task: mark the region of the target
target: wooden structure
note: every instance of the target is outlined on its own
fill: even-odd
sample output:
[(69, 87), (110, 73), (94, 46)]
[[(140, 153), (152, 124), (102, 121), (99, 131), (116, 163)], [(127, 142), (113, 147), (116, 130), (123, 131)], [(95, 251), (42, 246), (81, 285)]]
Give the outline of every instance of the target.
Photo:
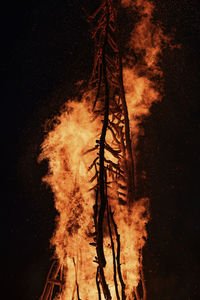
[(58, 260), (54, 259), (52, 263), (48, 274), (43, 292), (39, 300), (50, 300), (54, 298), (56, 294), (57, 293), (61, 293), (62, 291), (62, 287), (64, 283), (64, 273), (63, 266), (59, 264)]
[[(91, 190), (95, 190), (96, 198), (94, 206), (94, 224), (95, 230), (93, 236), (94, 242), (90, 245), (96, 247), (96, 254), (95, 261), (97, 264), (96, 283), (99, 297), (100, 300), (103, 294), (106, 299), (111, 299), (111, 294), (104, 275), (104, 269), (106, 265), (106, 259), (104, 253), (104, 241), (103, 222), (107, 224), (111, 242), (113, 259), (113, 274), (116, 297), (117, 300), (126, 300), (125, 283), (122, 277), (120, 259), (120, 237), (108, 199), (108, 190), (109, 186), (112, 182), (116, 182), (119, 205), (126, 205), (127, 209), (136, 199), (134, 177), (134, 164), (132, 152), (128, 114), (123, 83), (122, 60), (119, 43), (118, 22), (118, 12), (121, 1), (109, 0), (103, 0), (99, 7), (88, 19), (92, 26), (92, 36), (95, 45), (94, 64), (92, 74), (90, 81), (90, 87), (96, 94), (93, 104), (93, 111), (96, 116), (101, 118), (102, 122), (101, 134), (99, 138), (96, 142), (96, 146), (88, 151), (98, 150), (97, 156), (89, 167), (89, 170), (94, 170), (95, 176), (89, 181), (92, 183)], [(58, 263), (57, 268), (54, 272), (50, 271), (45, 288), (40, 300), (52, 300), (53, 290), (57, 284), (61, 290), (62, 280), (62, 274), (59, 280), (56, 279), (61, 268)], [(142, 288), (142, 292), (137, 290), (133, 292), (133, 299), (140, 300), (146, 300), (146, 291), (143, 278), (140, 285)], [(106, 134), (109, 132), (112, 137), (111, 144), (106, 139)], [(117, 242), (117, 248), (115, 251), (113, 242), (114, 238)], [(105, 158), (107, 152), (113, 159)]]

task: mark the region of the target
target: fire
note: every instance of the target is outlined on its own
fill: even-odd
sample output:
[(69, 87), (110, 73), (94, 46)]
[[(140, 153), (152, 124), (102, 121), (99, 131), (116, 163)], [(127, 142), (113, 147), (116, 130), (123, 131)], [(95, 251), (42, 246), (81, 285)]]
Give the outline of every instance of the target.
[[(137, 296), (137, 286), (141, 279), (142, 265), (142, 249), (147, 238), (146, 225), (149, 219), (149, 199), (145, 197), (141, 199), (129, 199), (124, 182), (128, 180), (124, 161), (130, 161), (125, 151), (125, 158), (122, 157), (123, 151), (118, 151), (119, 136), (110, 129), (106, 132), (105, 143), (106, 181), (107, 179), (106, 190), (107, 201), (103, 222), (103, 246), (106, 264), (102, 267), (96, 249), (96, 240), (94, 239), (96, 207), (100, 202), (95, 202), (97, 185), (98, 185), (100, 140), (103, 119), (102, 114), (94, 112), (93, 106), (96, 92), (95, 88), (89, 88), (83, 95), (81, 101), (74, 99), (68, 101), (57, 117), (53, 130), (48, 132), (42, 145), (39, 161), (47, 159), (49, 164), (49, 172), (42, 180), (49, 185), (54, 193), (55, 205), (59, 215), (56, 221), (56, 229), (50, 243), (55, 247), (55, 254), (65, 269), (65, 282), (61, 293), (55, 297), (61, 300), (75, 299), (98, 299), (98, 283), (104, 289), (99, 273), (102, 268), (111, 298), (105, 296), (106, 292), (102, 292), (102, 299), (130, 299)], [(134, 158), (136, 159), (135, 151), (137, 144), (137, 139), (140, 132), (138, 126), (144, 116), (149, 114), (150, 108), (153, 102), (161, 100), (159, 80), (162, 76), (162, 71), (159, 66), (159, 61), (163, 46), (168, 40), (164, 35), (160, 27), (152, 22), (153, 4), (147, 0), (127, 1), (123, 0), (122, 5), (137, 11), (140, 17), (139, 22), (135, 25), (128, 42), (129, 52), (134, 52), (139, 59), (134, 64), (131, 56), (123, 58), (123, 77), (130, 128), (130, 135)], [(113, 128), (118, 125), (117, 117), (112, 119), (109, 112), (109, 121)], [(97, 103), (97, 109), (101, 110), (103, 106)]]

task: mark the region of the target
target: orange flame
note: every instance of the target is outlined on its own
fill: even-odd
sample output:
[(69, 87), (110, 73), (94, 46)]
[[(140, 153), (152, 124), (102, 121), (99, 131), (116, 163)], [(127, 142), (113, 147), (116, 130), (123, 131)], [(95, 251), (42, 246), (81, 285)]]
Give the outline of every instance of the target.
[(124, 66), (124, 82), (126, 93), (126, 99), (129, 112), (130, 125), (134, 136), (133, 141), (137, 143), (137, 137), (139, 133), (139, 129), (138, 124), (144, 116), (150, 114), (150, 108), (153, 102), (161, 101), (162, 96), (160, 92), (162, 89), (161, 81), (163, 73), (159, 65), (160, 59), (162, 53), (163, 47), (170, 43), (170, 38), (164, 35), (163, 31), (158, 24), (153, 23), (152, 18), (154, 7), (152, 3), (146, 0), (137, 0), (136, 2), (129, 0), (122, 1), (123, 6), (130, 6), (137, 9), (139, 13), (140, 19), (131, 34), (131, 38), (128, 44), (130, 50), (135, 51), (137, 57), (137, 53), (141, 57), (133, 68), (132, 64)]
[[(98, 299), (95, 279), (96, 275), (96, 265), (93, 261), (96, 254), (95, 248), (90, 245), (92, 241), (91, 235), (93, 231), (93, 219), (94, 191), (90, 191), (91, 185), (89, 179), (95, 176), (93, 169), (88, 169), (94, 160), (98, 151), (95, 147), (95, 142), (99, 137), (102, 124), (100, 118), (95, 118), (92, 108), (93, 91), (86, 91), (81, 102), (76, 99), (67, 102), (61, 113), (53, 130), (48, 133), (42, 145), (42, 152), (38, 161), (49, 159), (49, 172), (42, 180), (52, 187), (55, 200), (55, 206), (59, 213), (55, 232), (50, 242), (55, 248), (55, 254), (66, 268), (65, 287), (57, 299), (63, 300), (72, 299), (76, 294), (76, 281), (79, 285), (81, 299)], [(133, 10), (137, 9), (140, 19), (134, 28), (128, 45), (130, 50), (134, 50), (139, 59), (135, 65), (124, 59), (123, 76), (130, 123), (132, 142), (135, 148), (139, 131), (138, 124), (144, 116), (149, 114), (149, 110), (153, 102), (161, 100), (161, 96), (159, 92), (160, 86), (154, 83), (154, 77), (161, 78), (162, 72), (158, 64), (163, 44), (168, 42), (160, 27), (152, 23), (153, 4), (146, 0), (138, 0), (134, 2), (127, 0), (121, 1), (125, 7), (130, 6)], [(109, 193), (111, 206), (120, 236), (121, 246), (121, 265), (123, 278), (126, 283), (126, 293), (127, 299), (133, 299), (133, 292), (139, 283), (142, 260), (141, 251), (147, 238), (146, 225), (149, 219), (149, 212), (148, 207), (149, 199), (143, 198), (136, 202), (129, 208), (118, 204), (115, 185), (113, 184)], [(113, 268), (111, 243), (109, 235), (105, 234), (104, 244), (107, 263), (105, 270), (105, 276), (111, 292), (112, 299), (115, 299), (115, 289), (113, 281)], [(112, 138), (108, 132), (106, 139), (112, 144)], [(113, 246), (117, 247), (115, 238)]]

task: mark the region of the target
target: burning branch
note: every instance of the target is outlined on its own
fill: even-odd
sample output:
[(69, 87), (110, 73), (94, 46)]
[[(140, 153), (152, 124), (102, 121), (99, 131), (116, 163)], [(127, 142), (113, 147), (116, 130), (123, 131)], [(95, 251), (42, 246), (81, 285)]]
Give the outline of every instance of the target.
[(126, 299), (125, 292), (125, 284), (123, 280), (121, 271), (120, 256), (120, 235), (118, 233), (117, 226), (114, 220), (114, 216), (113, 218), (114, 213), (113, 212), (112, 213), (110, 208), (110, 210), (110, 214), (111, 218), (114, 228), (116, 236), (117, 242), (117, 269), (120, 282), (121, 286), (121, 296), (122, 300), (125, 300)]
[(120, 300), (120, 296), (119, 295), (117, 279), (116, 266), (116, 259), (114, 245), (112, 234), (110, 222), (110, 215), (108, 205), (107, 208), (107, 220), (108, 224), (109, 232), (111, 243), (113, 259), (113, 278), (115, 286), (115, 290), (117, 299)]

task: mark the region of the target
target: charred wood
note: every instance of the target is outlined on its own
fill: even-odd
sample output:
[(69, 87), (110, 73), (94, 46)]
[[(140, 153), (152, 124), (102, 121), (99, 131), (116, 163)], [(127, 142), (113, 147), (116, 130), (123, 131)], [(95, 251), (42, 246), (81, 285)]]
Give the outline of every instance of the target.
[(119, 279), (121, 286), (121, 296), (122, 300), (125, 300), (126, 299), (125, 290), (125, 283), (124, 283), (121, 271), (120, 254), (120, 234), (119, 236), (117, 226), (114, 220), (114, 216), (113, 218), (114, 213), (112, 211), (111, 213), (111, 209), (110, 209), (110, 213), (112, 224), (113, 224), (116, 236), (117, 244), (117, 268)]

